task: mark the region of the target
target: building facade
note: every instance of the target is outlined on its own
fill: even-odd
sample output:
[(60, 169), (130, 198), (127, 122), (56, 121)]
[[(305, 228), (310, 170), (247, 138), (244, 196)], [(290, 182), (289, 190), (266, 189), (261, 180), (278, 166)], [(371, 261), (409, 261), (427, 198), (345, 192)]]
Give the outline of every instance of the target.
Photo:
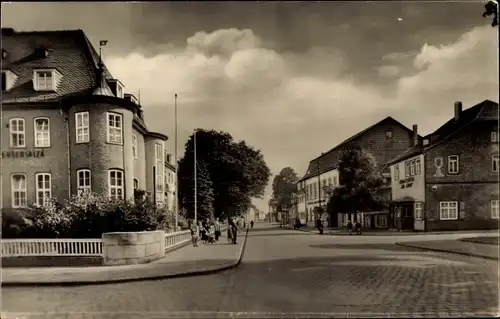
[[(298, 192), (303, 198), (303, 205), (298, 204), (298, 214), (305, 217), (307, 223), (312, 222), (318, 217), (317, 213), (322, 213), (321, 218), (329, 223), (329, 227), (339, 227), (347, 223), (348, 214), (340, 214), (331, 220), (325, 214), (329, 191), (330, 192), (340, 184), (341, 177), (337, 168), (340, 156), (344, 150), (356, 147), (360, 147), (372, 154), (377, 162), (381, 173), (387, 180), (387, 186), (390, 182), (390, 170), (385, 164), (392, 158), (402, 153), (422, 138), (418, 134), (416, 125), (411, 130), (391, 117), (387, 117), (341, 143), (319, 157), (311, 161), (305, 175), (297, 184)], [(389, 211), (370, 212), (350, 217), (353, 221), (357, 219), (363, 221), (364, 227), (375, 228), (388, 228), (387, 222)], [(380, 196), (389, 201), (391, 192), (389, 186), (381, 191)]]
[(498, 103), (486, 100), (466, 110), (462, 110), (462, 102), (456, 102), (454, 106), (454, 117), (435, 131), (424, 138), (422, 142), (391, 162), (391, 173), (393, 177), (392, 190), (393, 201), (391, 208), (394, 223), (398, 228), (430, 231), (435, 230), (491, 229), (499, 227), (499, 162)]
[[(17, 208), (35, 204), (42, 204), (49, 198), (61, 200), (83, 192), (94, 192), (108, 195), (113, 198), (134, 198), (134, 189), (142, 189), (152, 194), (157, 193), (156, 200), (158, 204), (164, 203), (163, 189), (164, 155), (166, 135), (149, 131), (144, 121), (143, 110), (133, 95), (124, 93), (125, 87), (120, 81), (112, 77), (82, 30), (68, 31), (21, 32), (6, 28), (2, 28), (2, 70), (1, 165), (2, 208)], [(157, 185), (154, 184), (153, 167), (157, 167), (156, 176)]]
[(175, 164), (176, 166), (175, 160), (171, 154), (165, 151), (165, 168), (164, 172), (165, 188), (165, 205), (166, 209), (172, 212), (176, 212), (176, 201), (175, 199), (177, 195), (176, 190), (177, 186), (176, 185), (176, 169)]

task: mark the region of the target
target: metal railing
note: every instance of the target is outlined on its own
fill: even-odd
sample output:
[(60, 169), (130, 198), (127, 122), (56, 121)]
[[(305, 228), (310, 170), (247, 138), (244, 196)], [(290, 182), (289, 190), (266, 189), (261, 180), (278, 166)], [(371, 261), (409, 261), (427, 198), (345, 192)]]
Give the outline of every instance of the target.
[(101, 239), (3, 239), (1, 243), (1, 252), (3, 257), (37, 256), (102, 256), (102, 244)]

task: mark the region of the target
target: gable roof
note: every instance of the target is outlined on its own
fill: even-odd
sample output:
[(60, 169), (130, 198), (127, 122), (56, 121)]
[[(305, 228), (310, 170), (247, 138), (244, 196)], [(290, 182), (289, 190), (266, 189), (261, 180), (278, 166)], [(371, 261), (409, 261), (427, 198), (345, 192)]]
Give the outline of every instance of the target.
[[(399, 126), (408, 131), (411, 132), (412, 130), (390, 116), (389, 116), (374, 124), (354, 135), (345, 140), (328, 151), (322, 154), (318, 157), (310, 161), (308, 168), (305, 174), (298, 182), (300, 182), (304, 180), (331, 170), (337, 166), (338, 162), (338, 156), (343, 147), (345, 147), (350, 143), (372, 130), (378, 126), (386, 123), (390, 123)], [(339, 153), (335, 156), (330, 156), (335, 153)]]
[[(96, 74), (99, 57), (94, 48), (87, 38), (82, 30), (40, 31), (17, 32), (12, 30), (5, 32), (2, 28), (2, 47), (7, 53), (7, 58), (2, 60), (2, 70), (8, 70), (15, 74), (16, 78), (11, 89), (2, 93), (2, 103), (49, 102), (58, 100), (63, 97), (93, 89), (97, 84)], [(55, 69), (62, 75), (56, 92), (39, 92), (33, 90), (33, 69)], [(49, 53), (47, 57), (37, 57), (35, 53), (37, 49), (43, 46)], [(106, 70), (106, 77), (111, 79), (111, 74)]]
[(469, 108), (462, 111), (458, 119), (452, 118), (432, 133), (424, 137), (424, 139), (428, 139), (430, 143), (426, 146), (420, 145), (415, 146), (409, 149), (399, 156), (387, 163), (388, 166), (423, 153), (428, 150), (433, 148), (450, 139), (470, 124), (476, 121), (487, 120), (498, 120), (498, 103), (489, 100), (485, 100)]

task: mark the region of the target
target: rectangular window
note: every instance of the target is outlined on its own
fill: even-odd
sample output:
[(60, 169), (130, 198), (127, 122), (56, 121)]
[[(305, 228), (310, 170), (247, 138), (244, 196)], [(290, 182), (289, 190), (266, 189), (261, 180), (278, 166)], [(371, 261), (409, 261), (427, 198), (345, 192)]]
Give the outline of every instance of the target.
[(52, 196), (51, 189), (51, 175), (48, 173), (39, 173), (35, 175), (36, 185), (36, 204), (42, 206), (46, 204)]
[(132, 149), (133, 157), (135, 158), (139, 157), (137, 155), (137, 138), (136, 134), (132, 134)]
[(414, 204), (414, 208), (415, 220), (422, 220), (423, 218), (423, 207), (422, 202), (415, 202)]
[(46, 70), (48, 71), (35, 71), (34, 78), (34, 84), (35, 90), (40, 91), (51, 91), (55, 89), (54, 80), (55, 80), (54, 75), (54, 71)]
[(334, 182), (333, 182), (335, 186), (338, 185), (338, 180), (337, 176), (334, 176)]
[(122, 144), (122, 128), (123, 130), (122, 116), (121, 114), (113, 113), (107, 113), (107, 120), (108, 118), (107, 127), (107, 142), (109, 143), (118, 144)]
[(124, 185), (123, 176), (123, 172), (120, 170), (109, 170), (108, 173), (108, 186), (109, 194), (110, 198), (115, 199), (123, 199), (123, 189)]
[(491, 133), (491, 142), (495, 143), (498, 142), (499, 142), (498, 133), (499, 132), (493, 131)]
[(400, 175), (399, 164), (396, 164), (394, 167), (394, 180), (397, 180), (395, 181), (399, 180)]
[(452, 155), (448, 156), (448, 173), (451, 174), (458, 174), (459, 172), (459, 156), (457, 155)]
[(134, 189), (139, 189), (139, 183), (138, 179), (134, 179), (133, 183), (134, 181)]
[(9, 120), (10, 142), (10, 147), (13, 148), (22, 148), (26, 147), (25, 132), (25, 120), (21, 118), (14, 118)]
[(163, 145), (159, 144), (155, 144), (155, 149), (156, 169), (156, 186), (157, 192), (162, 192), (163, 190), (163, 172), (164, 168), (163, 157), (164, 156)]
[(13, 208), (27, 207), (27, 191), (26, 174), (14, 174), (11, 178), (12, 205)]
[(167, 155), (166, 159), (167, 163), (171, 163), (172, 159), (170, 158), (172, 157), (171, 154), (167, 154)]
[(420, 158), (417, 158), (415, 161), (415, 171), (416, 175), (419, 175), (421, 172), (421, 162)]
[(499, 200), (492, 200), (491, 203), (491, 218), (495, 219), (499, 219), (499, 210), (500, 212)]
[(34, 123), (34, 129), (35, 147), (50, 147), (50, 123), (49, 118), (35, 118)]
[(405, 162), (405, 177), (409, 177), (410, 175), (410, 162), (406, 161), (408, 162)]
[(77, 188), (78, 194), (86, 193), (90, 193), (91, 191), (91, 171), (88, 169), (79, 169), (81, 170), (77, 170)]
[(410, 176), (414, 176), (415, 175), (416, 167), (416, 162), (417, 161), (414, 160), (410, 161)]
[(378, 226), (382, 227), (386, 227), (387, 226), (388, 216), (386, 215), (377, 215), (378, 222)]
[(76, 112), (75, 115), (76, 140), (76, 143), (88, 143), (89, 141), (89, 112)]
[(499, 172), (499, 155), (493, 155), (492, 158), (492, 171), (495, 172)]
[(439, 204), (439, 208), (440, 220), (457, 220), (458, 218), (458, 202), (456, 201), (446, 201), (444, 202), (440, 202)]

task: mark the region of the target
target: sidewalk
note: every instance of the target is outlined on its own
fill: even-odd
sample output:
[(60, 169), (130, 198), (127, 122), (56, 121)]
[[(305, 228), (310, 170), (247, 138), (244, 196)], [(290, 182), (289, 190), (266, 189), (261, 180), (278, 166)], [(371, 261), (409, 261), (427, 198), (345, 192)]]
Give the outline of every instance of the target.
[(488, 259), (495, 260), (499, 260), (499, 245), (482, 244), (469, 242), (458, 240), (440, 240), (438, 241), (410, 242), (400, 243), (396, 243), (397, 245), (428, 250), (433, 251), (449, 253), (453, 253), (463, 255)]
[[(362, 229), (362, 235), (371, 236), (398, 236), (421, 235), (430, 235), (453, 234), (467, 234), (474, 233), (474, 234), (479, 232), (487, 234), (494, 233), (498, 233), (498, 230), (473, 230), (451, 231), (431, 231), (427, 232), (419, 231), (402, 231), (382, 229)], [(323, 235), (342, 236), (349, 236), (347, 229), (344, 228), (340, 229), (335, 228), (331, 230), (325, 227)], [(314, 227), (309, 225), (301, 227), (298, 231), (308, 232), (319, 235), (319, 231)], [(355, 236), (354, 230), (351, 236)], [(287, 229), (294, 230), (290, 227), (287, 227)]]
[(205, 245), (200, 242), (199, 247), (188, 246), (168, 253), (164, 258), (147, 264), (115, 266), (81, 267), (47, 267), (25, 268), (1, 268), (1, 275), (2, 287), (11, 286), (61, 286), (84, 285), (114, 283), (147, 280), (153, 280), (210, 274), (236, 267), (240, 264), (246, 243), (248, 231), (239, 233), (237, 245), (228, 244), (225, 236), (221, 237), (218, 243)]

